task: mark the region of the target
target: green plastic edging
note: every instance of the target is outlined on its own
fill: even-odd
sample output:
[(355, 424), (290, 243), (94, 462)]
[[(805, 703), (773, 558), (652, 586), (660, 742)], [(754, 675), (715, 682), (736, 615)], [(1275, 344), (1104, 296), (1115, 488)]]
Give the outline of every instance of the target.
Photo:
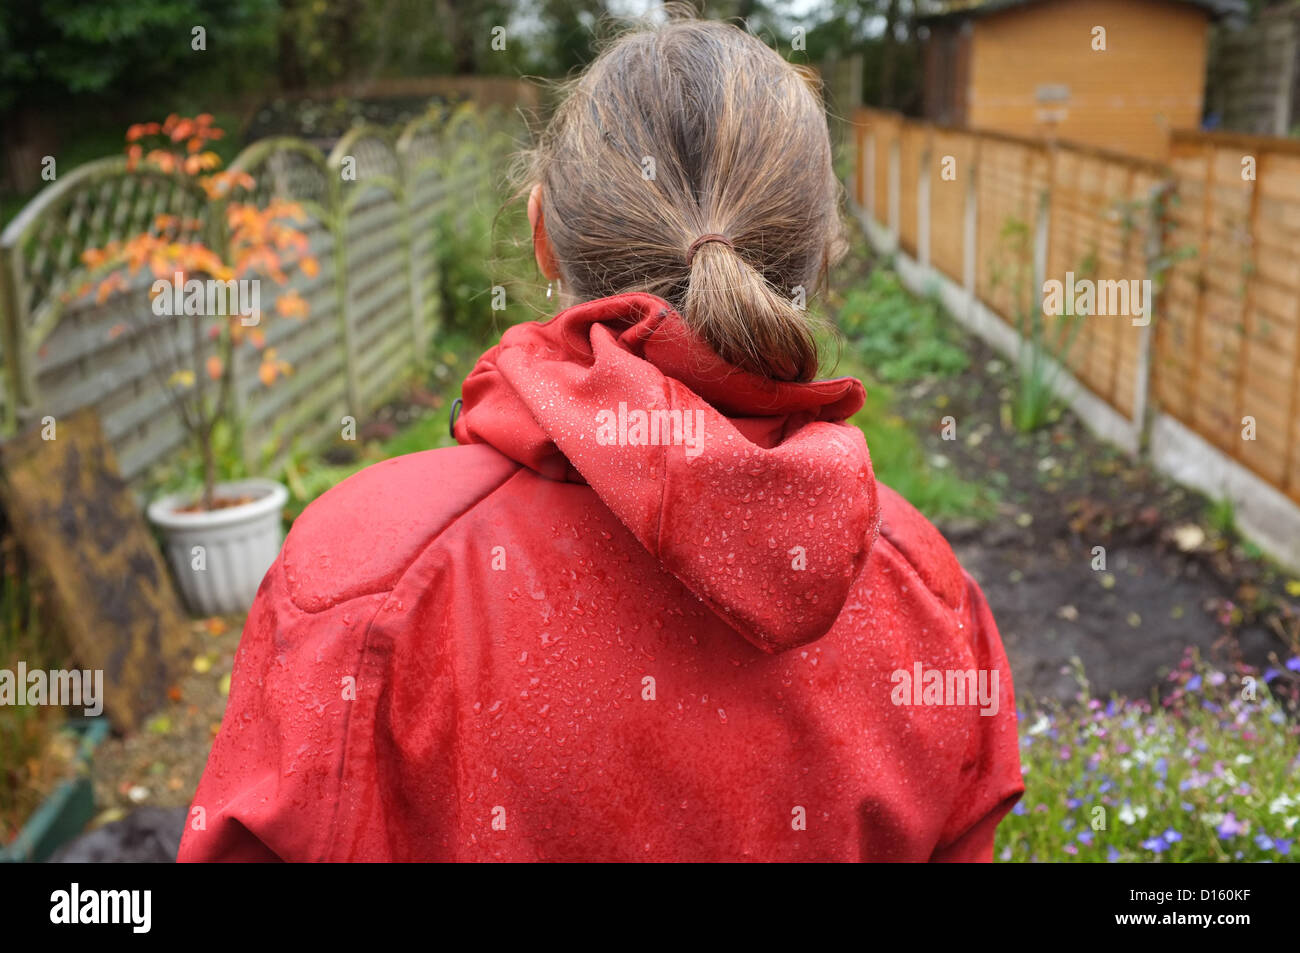
[(93, 786), (86, 770), (91, 760), (94, 749), (109, 733), (108, 718), (98, 717), (73, 723), (68, 727), (82, 735), (76, 760), (77, 777), (65, 781), (38, 806), (13, 842), (0, 849), (0, 863), (44, 862), (60, 847), (81, 833), (94, 815)]

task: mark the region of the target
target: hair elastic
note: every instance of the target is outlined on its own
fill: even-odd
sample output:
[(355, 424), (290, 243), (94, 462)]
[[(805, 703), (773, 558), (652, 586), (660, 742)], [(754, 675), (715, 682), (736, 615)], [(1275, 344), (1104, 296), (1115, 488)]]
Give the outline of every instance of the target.
[(703, 244), (714, 242), (722, 243), (734, 250), (734, 245), (730, 239), (723, 235), (718, 233), (707, 233), (700, 236), (689, 246), (685, 259), (687, 268), (690, 268), (696, 252)]

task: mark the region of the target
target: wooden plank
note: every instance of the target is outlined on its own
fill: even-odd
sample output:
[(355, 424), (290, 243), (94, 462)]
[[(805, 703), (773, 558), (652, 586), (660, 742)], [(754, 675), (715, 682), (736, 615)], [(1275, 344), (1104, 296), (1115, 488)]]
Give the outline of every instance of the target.
[(180, 672), (186, 643), (186, 622), (165, 567), (133, 497), (119, 473), (113, 452), (103, 437), (96, 413), (87, 410), (56, 422), (55, 439), (43, 439), (42, 429), (31, 429), (0, 447), (0, 497), (18, 542), (51, 581), (53, 602), (79, 667), (103, 671), (104, 709), (117, 727), (127, 731), (139, 728), (143, 717), (166, 701), (166, 692)]

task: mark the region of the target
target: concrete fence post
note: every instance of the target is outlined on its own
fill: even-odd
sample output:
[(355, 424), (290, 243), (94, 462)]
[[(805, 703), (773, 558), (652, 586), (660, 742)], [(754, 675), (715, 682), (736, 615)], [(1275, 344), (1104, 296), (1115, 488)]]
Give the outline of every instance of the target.
[(900, 209), (901, 205), (901, 141), (896, 138), (890, 145), (890, 150), (888, 172), (888, 220), (887, 224), (895, 245), (897, 245), (901, 231), (900, 227), (901, 221)]
[(962, 280), (963, 286), (973, 302), (976, 291), (978, 252), (978, 190), (979, 156), (977, 144), (975, 160), (971, 163), (966, 175), (966, 195), (964, 211), (963, 274)]
[(931, 203), (931, 145), (927, 142), (919, 158), (917, 201), (918, 226), (917, 235), (917, 249), (918, 261), (923, 269), (928, 269), (931, 261), (930, 246), (931, 217), (930, 213)]

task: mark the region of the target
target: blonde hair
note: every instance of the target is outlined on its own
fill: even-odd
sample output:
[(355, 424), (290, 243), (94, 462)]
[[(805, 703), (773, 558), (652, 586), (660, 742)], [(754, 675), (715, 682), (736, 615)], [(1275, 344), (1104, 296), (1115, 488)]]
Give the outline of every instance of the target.
[[(662, 296), (680, 312), (689, 327), (732, 364), (781, 380), (811, 380), (819, 360), (812, 320), (796, 299), (800, 286), (810, 293), (842, 248), (839, 200), (824, 109), (810, 78), (755, 37), (729, 24), (676, 16), (660, 26), (623, 35), (606, 48), (574, 82), (527, 161), (525, 178), (542, 185), (542, 220), (567, 292), (583, 300), (638, 290)], [(713, 233), (726, 239), (694, 244)]]

